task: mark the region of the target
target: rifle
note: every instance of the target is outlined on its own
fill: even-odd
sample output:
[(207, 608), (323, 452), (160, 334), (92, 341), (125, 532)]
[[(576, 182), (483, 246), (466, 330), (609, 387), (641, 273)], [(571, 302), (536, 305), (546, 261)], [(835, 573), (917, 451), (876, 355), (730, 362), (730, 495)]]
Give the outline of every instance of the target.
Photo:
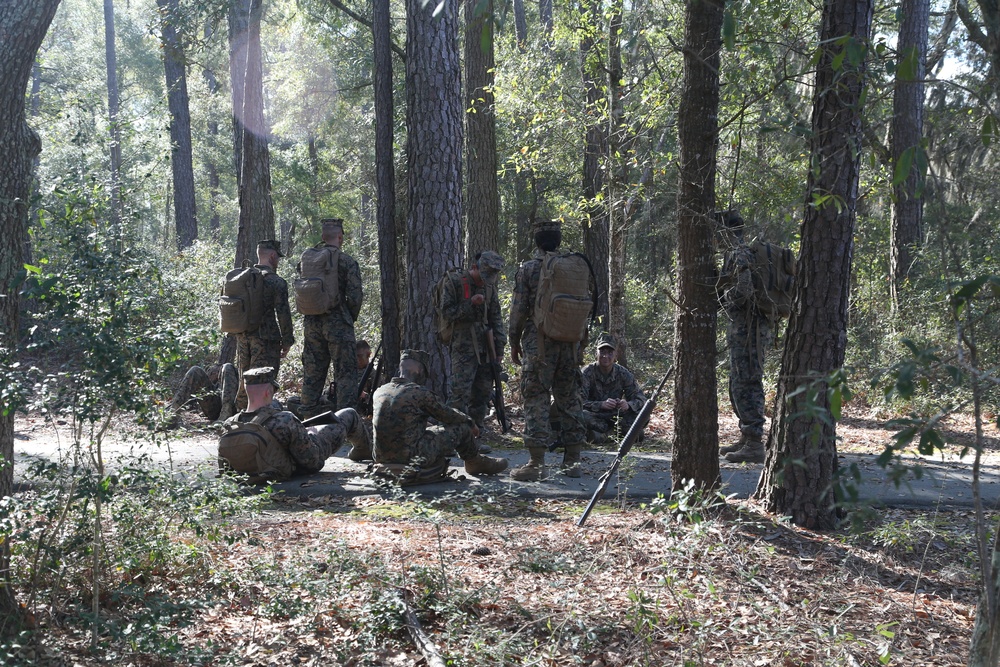
[(335, 411), (331, 410), (316, 415), (301, 422), (302, 425), (306, 427), (340, 423), (340, 419), (336, 415)]
[(382, 346), (382, 341), (380, 341), (361, 378), (358, 387), (358, 395), (357, 399), (360, 404), (361, 395), (364, 391), (364, 388), (371, 377), (380, 353)]
[(494, 333), (492, 328), (487, 328), (486, 330), (488, 353), (491, 371), (493, 377), (494, 383), (493, 401), (497, 420), (502, 429), (502, 433), (507, 433), (512, 429), (507, 418), (504, 404), (502, 380), (502, 370), (497, 356), (494, 338)]
[(622, 461), (629, 452), (655, 406), (656, 399), (673, 372), (673, 367), (671, 367), (653, 394), (646, 401), (620, 444), (617, 455), (610, 468), (601, 476), (598, 487), (595, 491), (587, 507), (577, 523), (577, 527), (583, 527), (591, 511), (604, 494), (609, 484), (611, 476), (616, 472)]

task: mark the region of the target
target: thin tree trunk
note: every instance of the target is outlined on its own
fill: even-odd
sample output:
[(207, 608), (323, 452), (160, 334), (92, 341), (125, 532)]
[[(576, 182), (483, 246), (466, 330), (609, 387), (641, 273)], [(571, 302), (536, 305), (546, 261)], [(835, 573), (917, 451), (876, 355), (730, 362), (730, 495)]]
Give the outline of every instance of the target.
[(104, 0), (105, 39), (107, 83), (110, 141), (109, 157), (110, 161), (111, 195), (112, 206), (111, 213), (113, 222), (116, 227), (120, 224), (122, 216), (122, 187), (120, 175), (121, 165), (121, 151), (120, 112), (119, 90), (117, 76), (116, 51), (116, 41), (114, 15), (114, 0)]
[(717, 381), (715, 376), (717, 308), (715, 289), (714, 235), (715, 187), (718, 141), (719, 72), (724, 0), (687, 0), (682, 97), (678, 114), (678, 135), (680, 151), (678, 206), (678, 254), (677, 291), (679, 304), (675, 317), (675, 369), (673, 462), (671, 468), (672, 489), (677, 492), (691, 479), (699, 489), (712, 489), (719, 485)]
[(460, 81), (460, 60), (457, 43), (458, 27), (457, 0), (446, 0), (436, 7), (434, 3), (422, 4), (421, 0), (407, 0), (407, 40), (406, 44), (408, 193), (409, 209), (407, 220), (407, 283), (408, 295), (403, 340), (406, 347), (422, 349), (430, 353), (429, 387), (443, 396), (449, 369), (447, 350), (437, 341), (433, 324), (434, 308), (431, 296), (435, 284), (445, 270), (458, 265), (462, 256), (461, 220), (462, 216), (462, 141), (463, 103)]
[[(12, 286), (23, 269), (23, 249), (29, 215), (28, 204), (32, 181), (32, 165), (41, 148), (40, 138), (27, 124), (25, 118), (26, 91), (36, 54), (58, 6), (59, 0), (10, 0), (0, 5), (0, 49), (0, 106), (0, 149), (4, 157), (0, 164), (0, 291), (0, 319), (0, 364), (10, 365), (17, 359), (13, 356), (18, 348), (20, 323), (20, 291)], [(0, 636), (14, 636), (19, 629), (21, 617), (11, 584), (9, 540), (4, 540), (0, 548)], [(13, 491), (13, 450), (15, 405), (0, 400), (0, 498), (7, 498)]]
[(528, 33), (527, 32), (527, 24), (524, 0), (513, 0), (514, 23), (515, 29), (515, 36), (518, 47), (522, 52), (526, 46)]
[(609, 204), (609, 227), (608, 302), (609, 312), (608, 331), (614, 335), (618, 342), (618, 363), (628, 366), (627, 311), (625, 303), (626, 257), (628, 229), (630, 220), (625, 193), (628, 186), (628, 167), (625, 148), (629, 131), (624, 118), (622, 79), (621, 36), (623, 12), (623, 0), (614, 0), (611, 6), (608, 34), (608, 96), (610, 107), (610, 129), (608, 151), (611, 178), (606, 199)]
[(911, 272), (921, 233), (923, 204), (922, 196), (923, 178), (917, 157), (922, 155), (925, 62), (929, 27), (930, 0), (903, 0), (900, 10), (902, 14), (897, 45), (898, 53), (890, 143), (894, 172), (908, 153), (911, 166), (905, 180), (894, 185), (891, 210), (890, 283), (893, 308), (898, 312), (900, 305), (900, 291)]
[(467, 93), (466, 113), (467, 133), (466, 149), (467, 225), (465, 241), (467, 259), (484, 250), (500, 250), (499, 219), (499, 194), (497, 182), (497, 157), (494, 96), (493, 91), (495, 64), (494, 60), (493, 1), (487, 0), (482, 6), (479, 0), (465, 0), (466, 25), (465, 48), (466, 89)]
[(175, 26), (179, 12), (179, 0), (156, 0), (161, 16), (163, 58), (170, 116), (171, 160), (174, 189), (174, 213), (178, 249), (183, 250), (191, 245), (197, 238), (198, 234), (191, 138), (191, 122), (186, 75), (186, 61), (182, 39)]
[[(260, 240), (275, 237), (274, 211), (271, 196), (271, 180), (269, 163), (268, 128), (264, 115), (260, 29), (262, 9), (260, 0), (237, 0), (230, 12), (230, 45), (231, 69), (235, 74), (233, 86), (234, 124), (239, 130), (238, 177), (240, 210), (235, 265), (240, 266), (245, 259), (255, 263), (255, 248)], [(241, 91), (242, 106), (237, 107), (237, 88)]]
[(824, 421), (815, 417), (817, 409), (829, 411), (828, 376), (843, 365), (847, 336), (847, 319), (862, 140), (861, 105), (865, 73), (865, 52), (868, 47), (873, 9), (873, 0), (825, 0), (820, 41), (823, 49), (817, 69), (812, 120), (811, 157), (807, 189), (795, 294), (784, 349), (764, 469), (755, 493), (770, 512), (791, 517), (796, 524), (812, 529), (830, 529), (837, 525), (836, 506), (830, 488), (837, 464), (836, 427), (832, 417)]
[(600, 7), (596, 0), (584, 0), (583, 13), (586, 23), (580, 45), (581, 63), (585, 93), (586, 132), (582, 170), (582, 194), (587, 215), (581, 222), (585, 250), (595, 270), (598, 296), (597, 317), (602, 328), (607, 326), (608, 304), (609, 222), (607, 208), (600, 196), (604, 194), (604, 180), (601, 161), (607, 156), (605, 77), (605, 65), (601, 51), (594, 37), (596, 30), (601, 21)]
[[(206, 162), (206, 167), (209, 188), (210, 210), (209, 229), (213, 239), (218, 240), (220, 232), (220, 216), (218, 208), (218, 201), (220, 194), (220, 178), (218, 165), (210, 157)], [(219, 92), (219, 86), (215, 72), (206, 66), (203, 70), (203, 76), (209, 93), (212, 97)], [(207, 126), (209, 141), (213, 146), (219, 133), (219, 123), (212, 115), (208, 121)], [(204, 30), (204, 35), (206, 42), (212, 37), (213, 31), (210, 23), (206, 23)]]

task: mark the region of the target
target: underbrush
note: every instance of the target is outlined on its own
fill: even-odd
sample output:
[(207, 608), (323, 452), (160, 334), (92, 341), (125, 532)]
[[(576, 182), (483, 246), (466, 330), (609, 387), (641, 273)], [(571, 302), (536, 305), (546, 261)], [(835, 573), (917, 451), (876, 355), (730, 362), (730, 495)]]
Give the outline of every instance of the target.
[[(792, 665), (957, 665), (963, 662), (977, 599), (967, 514), (886, 512), (854, 533), (816, 534), (763, 517), (751, 506), (718, 503), (689, 495), (640, 506), (606, 502), (581, 530), (574, 525), (583, 508), (576, 502), (456, 494), (428, 501), (417, 496), (342, 498), (290, 500), (277, 497), (269, 508), (224, 480), (181, 481), (137, 468), (120, 472), (107, 492), (98, 605), (92, 597), (93, 524), (83, 483), (41, 487), (10, 502), (17, 594), (30, 614), (20, 644), (3, 647), (8, 664), (222, 665), (425, 665), (437, 654), (449, 665)], [(99, 641), (89, 641), (96, 608)]]

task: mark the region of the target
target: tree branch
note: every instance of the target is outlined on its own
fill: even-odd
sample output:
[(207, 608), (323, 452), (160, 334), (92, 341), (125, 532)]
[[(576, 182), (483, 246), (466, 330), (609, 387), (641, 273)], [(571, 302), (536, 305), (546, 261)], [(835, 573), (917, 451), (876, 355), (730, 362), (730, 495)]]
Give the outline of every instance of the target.
[[(352, 19), (372, 30), (373, 26), (372, 21), (357, 13), (343, 3), (339, 0), (326, 0), (330, 5), (346, 14)], [(390, 42), (390, 47), (405, 63), (405, 51), (394, 42)]]
[(956, 0), (955, 5), (956, 10), (967, 30), (969, 34), (969, 39), (981, 47), (984, 51), (989, 52), (989, 38), (983, 32), (981, 26), (977, 23), (968, 7), (968, 0)]

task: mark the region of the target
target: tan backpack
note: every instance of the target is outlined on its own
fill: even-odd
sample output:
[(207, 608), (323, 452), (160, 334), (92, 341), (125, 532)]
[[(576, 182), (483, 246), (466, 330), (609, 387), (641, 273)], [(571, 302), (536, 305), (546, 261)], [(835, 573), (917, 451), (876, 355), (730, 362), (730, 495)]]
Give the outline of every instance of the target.
[(300, 276), (293, 283), (297, 310), (301, 315), (320, 315), (328, 312), (340, 304), (339, 269), (339, 249), (331, 246), (321, 245), (306, 250), (302, 253), (299, 265)]
[(232, 422), (225, 424), (229, 430), (219, 438), (218, 451), (220, 470), (229, 470), (248, 475), (250, 483), (255, 484), (271, 481), (284, 481), (291, 478), (295, 470), (295, 464), (288, 452), (262, 424), (271, 414), (266, 413), (255, 416), (250, 422)]
[(220, 311), (220, 328), (222, 332), (240, 334), (256, 331), (262, 323), (264, 306), (264, 274), (245, 260), (242, 267), (229, 271), (224, 278), (218, 303)]
[(533, 319), (539, 333), (549, 339), (562, 342), (578, 342), (583, 340), (587, 331), (588, 323), (595, 311), (596, 303), (591, 288), (592, 273), (589, 261), (580, 253), (550, 253), (545, 254), (541, 264), (540, 277), (534, 307)]
[(793, 253), (790, 249), (779, 246), (757, 239), (750, 244), (753, 257), (750, 267), (754, 292), (754, 303), (762, 314), (772, 317), (786, 317), (790, 316), (797, 267)]

